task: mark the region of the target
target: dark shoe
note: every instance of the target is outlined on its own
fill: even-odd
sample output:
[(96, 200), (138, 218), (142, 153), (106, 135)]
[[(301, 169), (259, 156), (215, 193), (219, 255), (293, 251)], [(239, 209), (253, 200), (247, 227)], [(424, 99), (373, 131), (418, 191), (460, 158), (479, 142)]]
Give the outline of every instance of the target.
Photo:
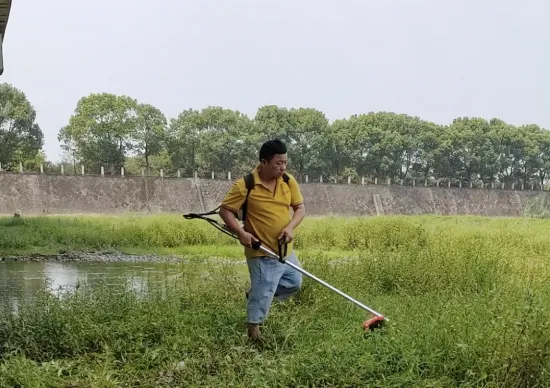
[(259, 324), (248, 324), (248, 337), (253, 340), (256, 341), (261, 339), (261, 335), (259, 327)]

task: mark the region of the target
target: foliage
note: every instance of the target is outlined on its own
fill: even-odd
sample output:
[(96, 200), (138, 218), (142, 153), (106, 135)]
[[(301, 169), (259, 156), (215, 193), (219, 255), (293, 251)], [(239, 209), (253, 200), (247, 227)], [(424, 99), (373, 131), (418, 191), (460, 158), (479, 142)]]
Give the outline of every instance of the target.
[(43, 145), (43, 134), (39, 125), (35, 122), (36, 118), (36, 112), (34, 108), (23, 92), (9, 84), (4, 83), (0, 85), (0, 163), (3, 170), (13, 170), (17, 168), (20, 162), (25, 165), (33, 161), (38, 157)]
[[(171, 172), (178, 170), (187, 177), (197, 173), (203, 177), (227, 178), (228, 172), (238, 176), (249, 170), (257, 161), (258, 150), (263, 141), (272, 138), (280, 138), (286, 142), (289, 149), (290, 171), (303, 181), (307, 175), (313, 178), (323, 175), (326, 180), (340, 182), (349, 176), (355, 181), (362, 177), (381, 180), (438, 179), (456, 184), (461, 180), (464, 186), (476, 180), (488, 182), (540, 187), (550, 171), (550, 136), (547, 131), (535, 125), (514, 126), (497, 119), (488, 120), (477, 117), (458, 117), (448, 125), (440, 125), (412, 116), (387, 112), (371, 112), (329, 122), (323, 113), (313, 108), (286, 108), (273, 105), (260, 106), (252, 119), (238, 111), (212, 106), (200, 110), (185, 109), (177, 117), (170, 120), (163, 135), (159, 126), (158, 136), (167, 140), (163, 143), (157, 141), (156, 155), (164, 153), (170, 158), (170, 165), (164, 170)], [(86, 158), (100, 160), (99, 155)]]
[(164, 114), (157, 108), (149, 104), (138, 104), (137, 109), (137, 123), (135, 131), (133, 135), (135, 143), (133, 147), (137, 154), (143, 158), (145, 163), (145, 168), (149, 169), (150, 165), (150, 158), (161, 154), (165, 148), (165, 141), (167, 120)]
[[(82, 285), (76, 291), (56, 296), (44, 291), (25, 301), (17, 311), (0, 309), (0, 387), (25, 386), (129, 386), (152, 387), (191, 386), (296, 386), (369, 386), (384, 387), (407, 386), (468, 386), (547, 387), (550, 373), (549, 281), (549, 222), (539, 219), (490, 219), (479, 217), (426, 217), (334, 218), (307, 219), (297, 232), (302, 264), (309, 271), (383, 313), (391, 320), (383, 329), (367, 334), (360, 329), (366, 313), (331, 291), (306, 278), (302, 292), (286, 304), (274, 304), (263, 330), (266, 340), (263, 346), (250, 344), (244, 335), (246, 274), (239, 265), (197, 258), (176, 264), (180, 276), (152, 279), (139, 291), (126, 282), (89, 287)], [(88, 248), (89, 242), (108, 237), (114, 246), (151, 244), (149, 250), (176, 243), (201, 245), (211, 242), (231, 244), (221, 233), (206, 233), (212, 227), (189, 221), (181, 222), (170, 216), (155, 217), (47, 218), (2, 221), (1, 231), (17, 230), (28, 240), (31, 230), (46, 236), (45, 230), (54, 226), (69, 234), (75, 248)], [(346, 248), (348, 258), (330, 259), (326, 255), (339, 247)]]
[[(161, 248), (182, 248), (209, 245), (239, 247), (238, 241), (224, 234), (213, 233), (214, 229), (204, 221), (189, 221), (180, 216), (166, 214), (153, 216), (102, 216), (47, 216), (18, 218), (8, 217), (0, 217), (0, 246), (4, 252), (21, 253), (49, 250), (60, 251), (89, 250), (124, 250), (130, 248), (137, 248), (154, 251)], [(336, 249), (344, 250), (393, 248), (405, 244), (411, 249), (425, 245), (426, 235), (422, 229), (413, 223), (391, 218), (381, 220), (372, 218), (357, 218), (350, 221), (336, 221), (331, 218), (307, 218), (298, 232), (300, 237), (295, 244), (298, 249), (305, 247), (325, 250)], [(339, 229), (333, 226), (340, 225)]]
[(225, 173), (229, 171), (235, 172), (252, 163), (251, 154), (251, 144), (253, 144), (252, 123), (246, 116), (237, 111), (233, 111), (219, 107), (209, 107), (201, 111), (191, 110), (185, 110), (177, 118), (172, 120), (168, 133), (168, 151), (171, 156), (173, 167), (179, 169), (190, 177), (195, 171), (203, 173)]
[[(202, 109), (185, 108), (175, 117), (166, 117), (159, 108), (128, 96), (109, 93), (92, 93), (79, 100), (67, 124), (58, 131), (58, 138), (65, 153), (64, 162), (72, 164), (72, 169), (79, 172), (82, 164), (87, 173), (97, 174), (103, 165), (107, 174), (121, 174), (121, 167), (132, 173), (163, 169), (165, 174), (174, 176), (177, 170), (184, 176), (227, 178), (229, 172), (238, 177), (257, 164), (258, 151), (263, 141), (276, 137), (286, 141), (289, 151), (289, 170), (304, 182), (306, 174), (312, 182), (319, 180), (341, 182), (349, 178), (357, 182), (361, 177), (382, 181), (439, 180), (446, 184), (467, 186), (477, 181), (538, 189), (543, 186), (550, 170), (550, 132), (535, 124), (511, 125), (497, 118), (457, 117), (448, 124), (440, 125), (412, 115), (389, 112), (372, 112), (356, 114), (330, 122), (323, 112), (311, 107), (286, 108), (274, 105), (260, 105), (253, 116), (219, 106), (209, 106)], [(44, 163), (47, 171), (56, 170), (49, 162), (36, 159), (43, 142), (40, 127), (34, 122), (36, 113), (23, 94), (9, 85), (4, 84), (0, 90), (0, 108), (3, 112), (0, 124), (0, 163), (10, 169), (23, 162), (27, 169), (38, 169), (37, 164)]]
[(112, 174), (120, 170), (124, 163), (125, 157), (132, 148), (132, 136), (138, 128), (137, 111), (137, 101), (126, 96), (117, 96), (113, 94), (103, 93), (101, 94), (92, 94), (79, 100), (74, 113), (69, 120), (69, 124), (60, 130), (58, 139), (63, 142), (63, 149), (70, 153), (78, 163), (84, 164), (87, 170), (98, 173), (102, 165)]

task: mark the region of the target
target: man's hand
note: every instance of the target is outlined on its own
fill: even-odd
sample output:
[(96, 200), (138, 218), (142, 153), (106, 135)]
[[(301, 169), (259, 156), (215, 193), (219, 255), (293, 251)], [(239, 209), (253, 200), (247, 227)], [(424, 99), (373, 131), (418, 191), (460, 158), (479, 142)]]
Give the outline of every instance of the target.
[(252, 248), (252, 243), (258, 241), (252, 234), (243, 230), (239, 233), (239, 240), (242, 245), (247, 247)]
[(286, 242), (289, 243), (292, 241), (293, 241), (294, 233), (294, 232), (293, 228), (289, 225), (282, 230), (278, 238), (279, 240), (283, 238), (284, 237)]
[(280, 241), (283, 237), (288, 244), (294, 239), (294, 230), (301, 222), (305, 214), (305, 210), (303, 203), (293, 207), (294, 213), (291, 221), (281, 232), (278, 238)]
[(231, 210), (222, 207), (219, 212), (219, 215), (229, 228), (231, 230), (237, 234), (240, 242), (242, 245), (247, 247), (252, 248), (252, 243), (258, 240), (251, 233), (244, 231), (239, 224), (233, 214)]

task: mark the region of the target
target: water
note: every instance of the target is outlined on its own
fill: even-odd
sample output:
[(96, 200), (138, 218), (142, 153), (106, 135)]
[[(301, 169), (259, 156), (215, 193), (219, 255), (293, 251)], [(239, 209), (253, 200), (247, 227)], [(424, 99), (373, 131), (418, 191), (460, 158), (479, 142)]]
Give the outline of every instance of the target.
[(45, 289), (55, 294), (59, 294), (63, 291), (71, 290), (78, 286), (92, 287), (100, 282), (111, 282), (127, 278), (131, 287), (137, 291), (144, 291), (148, 282), (153, 281), (163, 282), (167, 279), (178, 274), (178, 264), (167, 262), (98, 262), (94, 261), (72, 262), (42, 261), (6, 261), (0, 263), (0, 303), (7, 303), (15, 307), (19, 301), (31, 297), (37, 292)]
[[(161, 288), (180, 275), (182, 271), (182, 265), (186, 266), (187, 260), (177, 256), (171, 256), (159, 257), (150, 255), (94, 254), (71, 254), (43, 257), (38, 260), (31, 259), (22, 261), (12, 260), (0, 261), (0, 305), (7, 304), (16, 310), (20, 301), (30, 298), (40, 291), (46, 290), (52, 294), (59, 295), (66, 291), (71, 291), (78, 287), (92, 287), (100, 283), (109, 284), (125, 281), (129, 288), (142, 294), (147, 292), (148, 286), (155, 286), (160, 284)], [(205, 274), (209, 271), (211, 264), (215, 267), (229, 263), (236, 266), (237, 272), (245, 278), (248, 274), (246, 267), (242, 262), (232, 260), (214, 259), (210, 259), (193, 268)]]

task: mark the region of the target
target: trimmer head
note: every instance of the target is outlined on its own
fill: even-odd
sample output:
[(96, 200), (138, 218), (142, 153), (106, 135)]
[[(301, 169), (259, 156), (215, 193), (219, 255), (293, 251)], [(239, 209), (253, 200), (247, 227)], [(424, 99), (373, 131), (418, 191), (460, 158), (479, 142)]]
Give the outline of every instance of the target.
[(379, 315), (381, 316), (376, 316), (367, 320), (363, 323), (363, 328), (366, 332), (368, 330), (372, 331), (382, 326), (385, 320), (384, 316)]

